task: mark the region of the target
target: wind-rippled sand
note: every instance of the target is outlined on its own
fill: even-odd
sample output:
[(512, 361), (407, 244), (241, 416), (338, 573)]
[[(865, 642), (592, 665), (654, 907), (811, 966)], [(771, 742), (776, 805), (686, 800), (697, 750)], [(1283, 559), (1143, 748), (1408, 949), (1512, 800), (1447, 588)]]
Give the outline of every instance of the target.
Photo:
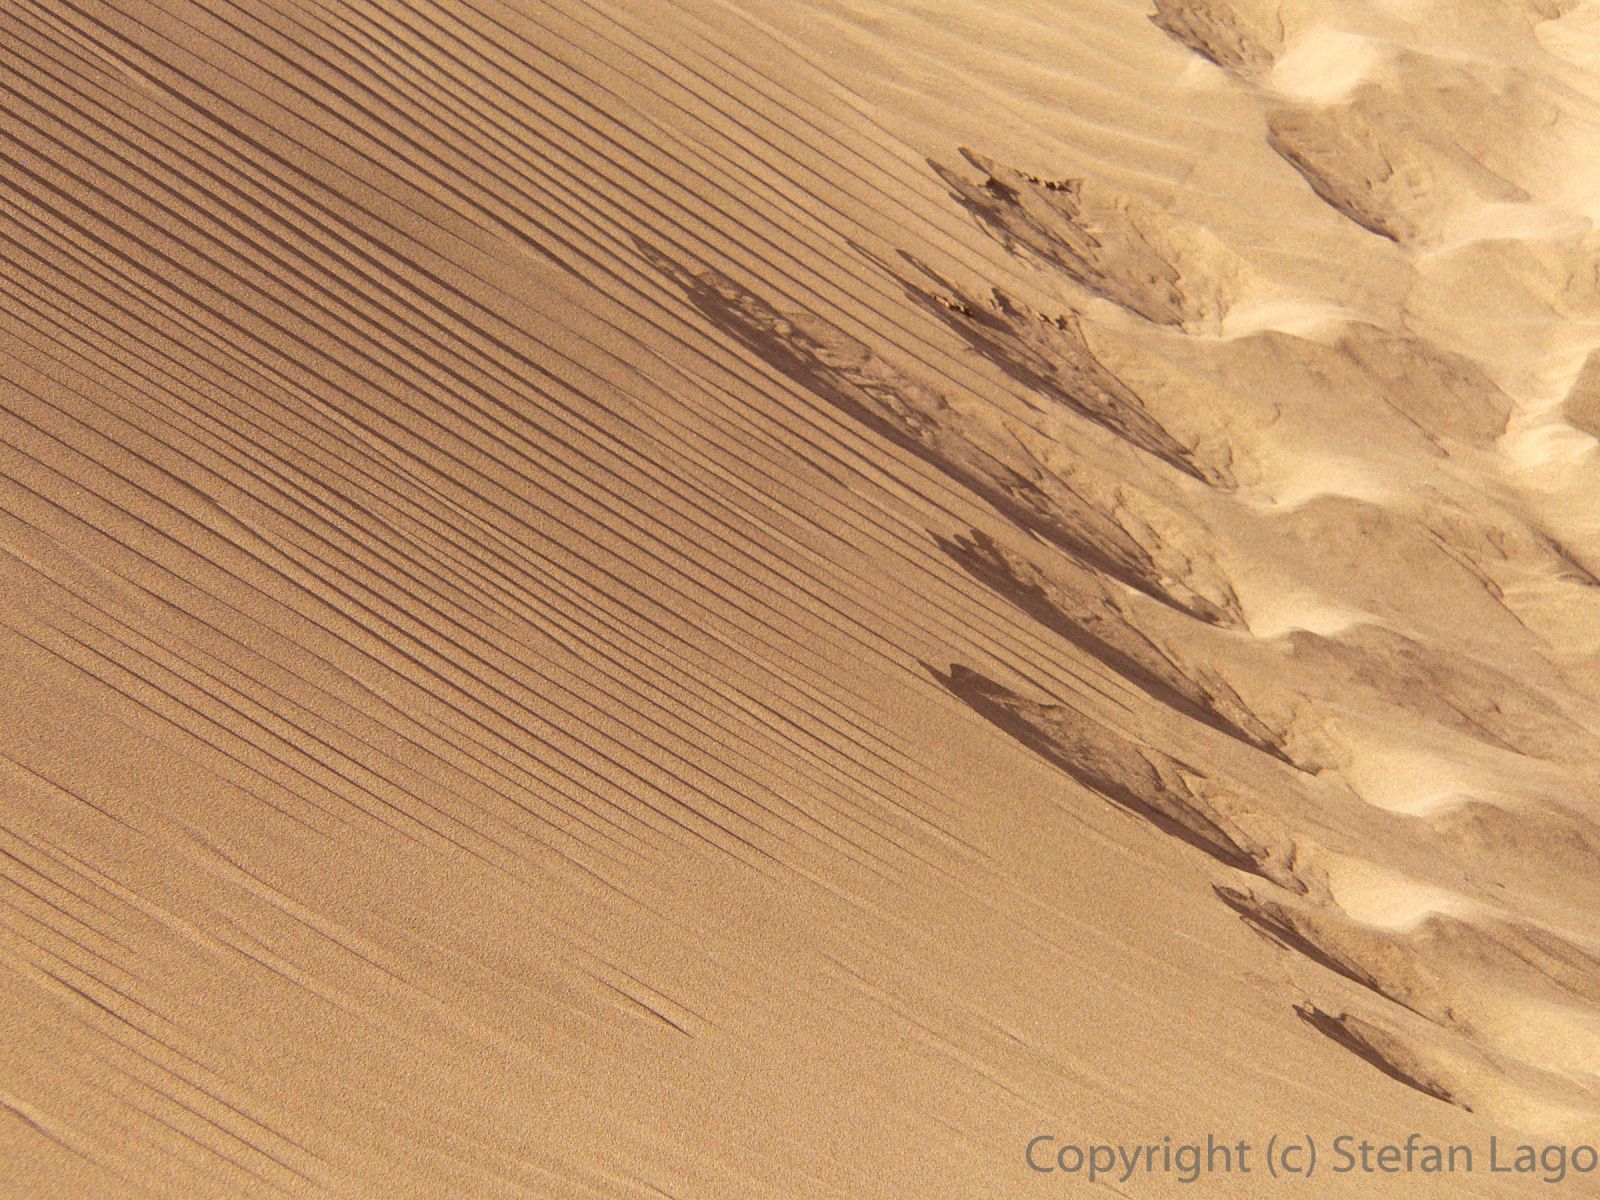
[[(1594, 0), (680, 0), (6, 0), (0, 14), (0, 1196), (14, 1197), (935, 1198), (1107, 1193), (1026, 1167), (1029, 1139), (1130, 1141), (1299, 1134), (1574, 1144), (1600, 1138), (1600, 13)], [(1317, 1196), (1554, 1194), (1534, 1175), (1323, 1176)], [(1297, 1187), (1256, 1173), (1195, 1184), (1141, 1176), (1118, 1194), (1271, 1196)], [(1600, 1175), (1571, 1175), (1560, 1194), (1600, 1194)]]

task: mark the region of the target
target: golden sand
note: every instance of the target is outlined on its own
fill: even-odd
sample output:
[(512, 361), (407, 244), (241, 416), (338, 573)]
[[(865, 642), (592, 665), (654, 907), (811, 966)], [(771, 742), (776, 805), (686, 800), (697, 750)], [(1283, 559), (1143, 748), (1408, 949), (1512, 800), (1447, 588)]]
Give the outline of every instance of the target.
[[(1600, 1195), (1582, 1151), (1600, 1132), (1600, 3), (1573, 0), (3, 0), (0, 25), (0, 1196), (21, 1200), (288, 1197), (673, 1199)], [(1253, 1159), (1186, 1179), (1167, 1151), (1245, 1142)], [(1319, 1147), (1318, 1179), (1273, 1177), (1267, 1139)], [(1135, 1165), (1087, 1177), (1086, 1146), (1120, 1147)], [(1471, 1170), (1421, 1166), (1460, 1145)]]

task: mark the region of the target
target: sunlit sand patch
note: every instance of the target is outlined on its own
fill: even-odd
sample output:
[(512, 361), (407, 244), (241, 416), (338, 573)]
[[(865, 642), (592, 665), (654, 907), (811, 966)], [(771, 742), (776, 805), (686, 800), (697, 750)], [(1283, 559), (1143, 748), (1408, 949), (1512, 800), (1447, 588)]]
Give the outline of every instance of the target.
[(1591, 1085), (1600, 1084), (1600, 1013), (1581, 1004), (1562, 1005), (1524, 1001), (1516, 1004), (1515, 1019), (1500, 1022), (1495, 1029), (1497, 1043), (1504, 1051), (1551, 1070), (1574, 1076)]
[(1382, 47), (1367, 37), (1333, 28), (1316, 28), (1307, 31), (1294, 40), (1276, 62), (1270, 77), (1271, 86), (1285, 97), (1322, 104), (1336, 104), (1370, 77), (1381, 64), (1383, 57)]
[(1375, 928), (1396, 932), (1410, 931), (1434, 915), (1465, 917), (1472, 913), (1474, 905), (1468, 898), (1449, 890), (1423, 884), (1366, 861), (1342, 856), (1329, 856), (1325, 864), (1330, 890), (1340, 909), (1352, 919)]
[(1221, 328), (1222, 338), (1242, 338), (1265, 332), (1279, 332), (1315, 341), (1333, 341), (1346, 326), (1362, 318), (1348, 307), (1315, 297), (1264, 297), (1235, 304), (1225, 316)]
[(1307, 591), (1265, 589), (1258, 593), (1246, 588), (1238, 589), (1244, 611), (1246, 627), (1257, 638), (1275, 638), (1299, 629), (1324, 636), (1332, 636), (1366, 622), (1371, 617), (1361, 612), (1327, 603)]
[(1485, 787), (1486, 782), (1455, 761), (1409, 748), (1380, 747), (1369, 743), (1360, 747), (1349, 764), (1342, 769), (1342, 774), (1365, 802), (1388, 811), (1418, 817), (1440, 814), (1495, 793), (1495, 789)]
[(1260, 480), (1240, 497), (1262, 511), (1289, 512), (1319, 498), (1344, 497), (1382, 504), (1391, 502), (1404, 493), (1394, 481), (1384, 479), (1370, 464), (1353, 457), (1308, 456), (1272, 458), (1262, 464)]
[(1563, 490), (1560, 481), (1574, 467), (1592, 468), (1592, 457), (1600, 441), (1555, 414), (1520, 422), (1506, 433), (1500, 443), (1512, 471), (1545, 490)]
[(1575, 409), (1584, 415), (1594, 405), (1590, 397), (1600, 394), (1600, 372), (1595, 367), (1597, 349), (1584, 337), (1567, 350), (1549, 355), (1543, 366), (1529, 373), (1528, 387), (1498, 445), (1511, 471), (1523, 483), (1540, 489), (1555, 484), (1568, 467), (1588, 463), (1600, 439), (1571, 420)]
[(1535, 34), (1540, 44), (1552, 54), (1573, 64), (1591, 70), (1600, 69), (1600, 5), (1591, 0), (1584, 0), (1568, 12), (1554, 19), (1542, 22), (1536, 27)]
[(1475, 202), (1460, 202), (1442, 218), (1439, 228), (1427, 240), (1417, 260), (1424, 263), (1432, 255), (1446, 253), (1476, 242), (1508, 239), (1527, 241), (1571, 239), (1581, 237), (1593, 227), (1586, 213), (1554, 203), (1522, 202), (1508, 200), (1482, 199)]
[[(1532, 508), (1560, 529), (1563, 539), (1587, 562), (1600, 563), (1600, 497), (1600, 440), (1568, 419), (1565, 397), (1528, 406), (1517, 413), (1499, 444), (1508, 478), (1523, 492)], [(1590, 630), (1590, 638), (1600, 637), (1600, 631)]]

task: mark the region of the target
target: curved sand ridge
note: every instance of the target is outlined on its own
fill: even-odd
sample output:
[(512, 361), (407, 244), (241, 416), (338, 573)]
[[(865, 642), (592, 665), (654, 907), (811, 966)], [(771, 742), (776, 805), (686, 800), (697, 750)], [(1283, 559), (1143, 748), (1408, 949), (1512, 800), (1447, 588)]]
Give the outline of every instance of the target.
[[(1600, 543), (1596, 124), (1600, 58), (1588, 3), (1209, 0), (820, 4), (18, 0), (0, 12), (0, 253), (14, 302), (0, 310), (0, 940), (8, 1069), (0, 1083), (0, 1193), (24, 1196), (982, 1196), (1046, 1187), (1021, 1157), (1033, 1135), (1137, 1141), (1298, 1131), (1457, 1141), (1591, 1137), (1600, 1113), (1600, 674)], [(1534, 1178), (1408, 1178), (1404, 1195), (1544, 1192)], [(1229, 1196), (1277, 1194), (1264, 1176), (1203, 1184)], [(1371, 1196), (1371, 1179), (1326, 1176), (1317, 1194)]]

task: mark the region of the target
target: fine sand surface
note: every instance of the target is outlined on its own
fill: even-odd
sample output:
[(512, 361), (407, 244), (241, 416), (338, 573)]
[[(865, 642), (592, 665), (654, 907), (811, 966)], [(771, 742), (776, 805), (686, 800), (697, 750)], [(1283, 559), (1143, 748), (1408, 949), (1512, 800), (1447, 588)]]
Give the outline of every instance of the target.
[(1029, 1172), (1025, 1143), (1297, 1136), (1580, 1144), (1600, 1132), (1600, 2), (1559, 0), (0, 0), (0, 1194), (8, 1199), (346, 1197), (890, 1200), (1050, 1196), (1600, 1195), (1600, 1173), (1548, 1185), (1529, 1175), (1085, 1180)]

